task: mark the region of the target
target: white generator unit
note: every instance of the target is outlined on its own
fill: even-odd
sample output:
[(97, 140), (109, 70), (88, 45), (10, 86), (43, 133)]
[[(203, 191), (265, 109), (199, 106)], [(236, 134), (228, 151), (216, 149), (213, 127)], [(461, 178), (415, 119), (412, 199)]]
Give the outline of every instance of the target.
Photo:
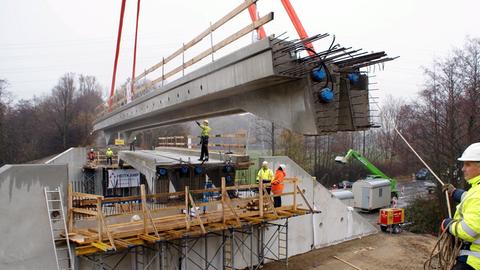
[(380, 179), (372, 179), (358, 180), (353, 184), (352, 189), (354, 196), (354, 207), (364, 210), (373, 210), (382, 208), (389, 207), (391, 202), (391, 194), (390, 181), (386, 179)]
[(337, 189), (335, 190), (331, 190), (332, 195), (334, 196), (341, 201), (346, 205), (352, 207), (354, 207), (354, 196), (352, 191), (348, 190), (341, 189)]

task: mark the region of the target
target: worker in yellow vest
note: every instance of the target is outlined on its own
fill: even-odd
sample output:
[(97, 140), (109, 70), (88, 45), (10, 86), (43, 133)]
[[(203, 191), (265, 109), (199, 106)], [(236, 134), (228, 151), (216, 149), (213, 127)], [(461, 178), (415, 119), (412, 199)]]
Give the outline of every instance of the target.
[(450, 218), (444, 219), (441, 225), (442, 231), (446, 230), (455, 237), (463, 241), (463, 245), (456, 260), (453, 270), (472, 269), (480, 269), (480, 143), (474, 143), (469, 146), (458, 160), (463, 162), (463, 166), (462, 170), (465, 178), (472, 187), (467, 191), (455, 188), (452, 184), (443, 185), (442, 191), (447, 191), (454, 201), (458, 202), (453, 219)]
[(209, 122), (208, 120), (204, 120), (202, 125), (197, 121), (196, 120), (197, 125), (201, 128), (201, 134), (200, 138), (201, 150), (200, 158), (197, 160), (205, 162), (209, 160), (208, 146), (208, 142), (209, 136), (211, 129), (209, 126)]
[[(268, 168), (268, 163), (267, 161), (263, 161), (262, 166), (258, 172), (257, 175), (257, 183), (258, 185), (261, 180), (265, 186), (265, 184), (271, 184), (272, 180), (274, 179), (274, 175), (272, 170)], [(268, 187), (267, 189), (267, 193), (270, 194), (271, 187)]]
[(107, 162), (108, 165), (112, 165), (113, 151), (112, 152), (111, 148), (108, 148), (106, 152), (106, 156)]

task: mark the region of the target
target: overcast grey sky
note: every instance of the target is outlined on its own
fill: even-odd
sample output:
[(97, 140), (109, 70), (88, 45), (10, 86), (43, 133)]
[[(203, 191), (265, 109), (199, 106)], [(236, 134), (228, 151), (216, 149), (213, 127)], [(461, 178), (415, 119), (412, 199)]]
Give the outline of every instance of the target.
[[(421, 67), (431, 65), (433, 58), (446, 56), (452, 48), (462, 46), (467, 36), (480, 37), (478, 17), (480, 1), (470, 0), (447, 1), (443, 0), (407, 0), (399, 1), (377, 0), (340, 0), (334, 1), (312, 0), (291, 0), (309, 35), (320, 33), (335, 34), (337, 42), (343, 45), (373, 51), (385, 50), (390, 56), (401, 56), (397, 60), (386, 64), (384, 71), (376, 72), (375, 80), (381, 90), (373, 93), (381, 98), (388, 94), (412, 99), (422, 86), (423, 76)], [(95, 75), (107, 92), (111, 80), (116, 38), (121, 0), (0, 0), (0, 77), (9, 80), (9, 90), (13, 92), (16, 99), (34, 97), (50, 91), (60, 76), (67, 72)], [(137, 61), (137, 74), (159, 61), (187, 42), (242, 2), (242, 0), (179, 0), (173, 1), (142, 0)], [(136, 0), (127, 0), (124, 28), (116, 85), (125, 81), (131, 73)], [(297, 38), (296, 33), (279, 0), (259, 0), (257, 5), (261, 16), (273, 10), (276, 18), (264, 28), (268, 34), (280, 34), (286, 31), (288, 37)], [(247, 10), (214, 34), (214, 43), (251, 22)], [(215, 54), (217, 58), (251, 42), (253, 37), (249, 36)], [(209, 47), (210, 40), (206, 40), (187, 53), (186, 60)], [(327, 49), (330, 39), (315, 44), (317, 50)], [(207, 59), (201, 65), (211, 60)]]

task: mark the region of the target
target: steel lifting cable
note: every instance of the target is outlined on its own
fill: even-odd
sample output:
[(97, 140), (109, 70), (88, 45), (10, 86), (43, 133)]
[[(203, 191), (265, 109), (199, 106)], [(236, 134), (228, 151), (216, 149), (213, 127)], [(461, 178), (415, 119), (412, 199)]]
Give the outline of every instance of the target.
[[(440, 235), (434, 247), (431, 252), (429, 257), (424, 263), (424, 269), (427, 270), (435, 269), (450, 270), (456, 262), (456, 258), (457, 258), (462, 246), (462, 241), (448, 232), (450, 224), (445, 229)], [(439, 183), (443, 186), (446, 184), (442, 181), (439, 177), (431, 168), (421, 157), (396, 127), (396, 122), (389, 119), (394, 125), (394, 130), (406, 144), (409, 148), (425, 166), (432, 174)], [(452, 218), (451, 207), (448, 193), (449, 192), (445, 191), (447, 205), (449, 217)], [(381, 109), (377, 103), (376, 104), (377, 108), (381, 111)]]
[(123, 26), (123, 21), (125, 9), (126, 0), (122, 0), (122, 4), (120, 12), (120, 18), (118, 32), (117, 38), (116, 51), (114, 63), (114, 68), (112, 77), (112, 81), (110, 93), (108, 102), (109, 108), (110, 110), (112, 103), (113, 96), (115, 89), (115, 83), (117, 67), (118, 62), (119, 50), (121, 42), (121, 38)]
[(133, 98), (135, 83), (135, 75), (136, 61), (137, 43), (138, 29), (140, 10), (140, 1), (142, 0), (138, 0), (137, 3), (137, 8), (135, 34), (134, 48), (133, 57), (133, 64), (131, 80), (131, 94)]

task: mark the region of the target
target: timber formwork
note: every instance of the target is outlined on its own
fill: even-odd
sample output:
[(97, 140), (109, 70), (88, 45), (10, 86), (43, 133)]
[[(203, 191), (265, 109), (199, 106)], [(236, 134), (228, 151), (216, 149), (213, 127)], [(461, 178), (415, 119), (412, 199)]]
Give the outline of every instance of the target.
[(145, 187), (141, 185), (141, 195), (121, 198), (105, 198), (101, 196), (73, 192), (69, 187), (68, 204), (68, 227), (70, 239), (75, 245), (75, 253), (78, 260), (83, 260), (94, 269), (118, 269), (129, 258), (132, 269), (257, 269), (267, 261), (283, 261), (288, 268), (288, 218), (315, 212), (298, 186), (298, 179), (292, 178), (284, 182), (293, 186), (293, 191), (283, 193), (280, 197), (290, 197), (288, 204), (275, 208), (273, 204), (273, 196), (267, 193), (267, 187), (262, 184), (226, 187), (224, 178), (220, 188), (189, 190), (187, 186), (183, 192), (155, 194), (145, 194)]

